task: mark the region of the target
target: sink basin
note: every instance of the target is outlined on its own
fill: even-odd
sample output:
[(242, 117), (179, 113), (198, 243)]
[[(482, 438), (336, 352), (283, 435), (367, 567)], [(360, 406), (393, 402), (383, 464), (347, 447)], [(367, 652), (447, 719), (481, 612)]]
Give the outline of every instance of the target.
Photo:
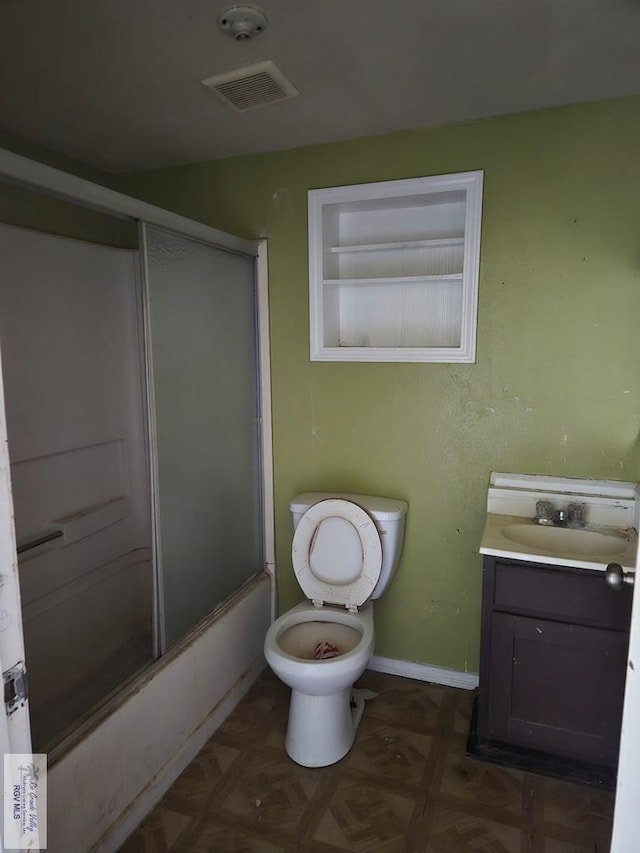
[(629, 541), (625, 538), (588, 530), (545, 526), (530, 524), (514, 523), (506, 525), (502, 528), (502, 535), (510, 541), (538, 550), (570, 555), (611, 556), (625, 552)]

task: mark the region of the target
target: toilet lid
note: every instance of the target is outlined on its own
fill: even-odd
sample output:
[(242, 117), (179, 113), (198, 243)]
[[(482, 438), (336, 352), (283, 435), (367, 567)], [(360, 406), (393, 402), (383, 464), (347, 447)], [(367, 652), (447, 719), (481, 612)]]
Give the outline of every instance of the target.
[(294, 570), (300, 586), (307, 597), (315, 602), (345, 605), (349, 609), (362, 605), (371, 595), (379, 579), (382, 563), (382, 548), (378, 531), (372, 518), (358, 505), (343, 499), (327, 499), (318, 502), (308, 509), (298, 523), (293, 537), (292, 556)]

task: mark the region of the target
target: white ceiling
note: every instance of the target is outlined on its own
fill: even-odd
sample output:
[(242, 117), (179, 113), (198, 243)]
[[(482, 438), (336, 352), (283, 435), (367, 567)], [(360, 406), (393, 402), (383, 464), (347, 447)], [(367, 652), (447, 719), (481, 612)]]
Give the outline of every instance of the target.
[[(256, 4), (268, 14), (268, 30), (251, 41), (237, 43), (217, 29), (216, 18), (231, 2), (215, 0), (0, 0), (0, 128), (82, 161), (113, 171), (133, 170), (299, 146), (640, 92), (640, 0), (261, 0)], [(299, 97), (238, 115), (200, 85), (200, 79), (270, 57), (301, 92)]]

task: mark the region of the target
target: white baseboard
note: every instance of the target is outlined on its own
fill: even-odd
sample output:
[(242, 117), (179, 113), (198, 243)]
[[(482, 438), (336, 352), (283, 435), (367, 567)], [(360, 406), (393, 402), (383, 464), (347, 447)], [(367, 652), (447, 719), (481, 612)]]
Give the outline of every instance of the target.
[(370, 660), (368, 668), (375, 671), (462, 689), (473, 690), (478, 686), (479, 678), (477, 673), (461, 672), (434, 665), (428, 665), (382, 657), (374, 655)]

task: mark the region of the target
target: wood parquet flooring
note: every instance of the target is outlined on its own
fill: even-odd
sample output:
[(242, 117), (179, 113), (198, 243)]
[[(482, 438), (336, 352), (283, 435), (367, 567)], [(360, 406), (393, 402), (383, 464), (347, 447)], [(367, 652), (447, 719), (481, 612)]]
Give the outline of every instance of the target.
[(119, 853), (409, 853), (608, 853), (614, 797), (610, 792), (483, 763), (464, 753), (474, 693), (367, 671), (358, 685), (377, 692), (377, 698), (368, 701), (353, 749), (342, 761), (328, 768), (309, 769), (297, 766), (283, 750), (290, 691), (267, 670), (123, 847)]

